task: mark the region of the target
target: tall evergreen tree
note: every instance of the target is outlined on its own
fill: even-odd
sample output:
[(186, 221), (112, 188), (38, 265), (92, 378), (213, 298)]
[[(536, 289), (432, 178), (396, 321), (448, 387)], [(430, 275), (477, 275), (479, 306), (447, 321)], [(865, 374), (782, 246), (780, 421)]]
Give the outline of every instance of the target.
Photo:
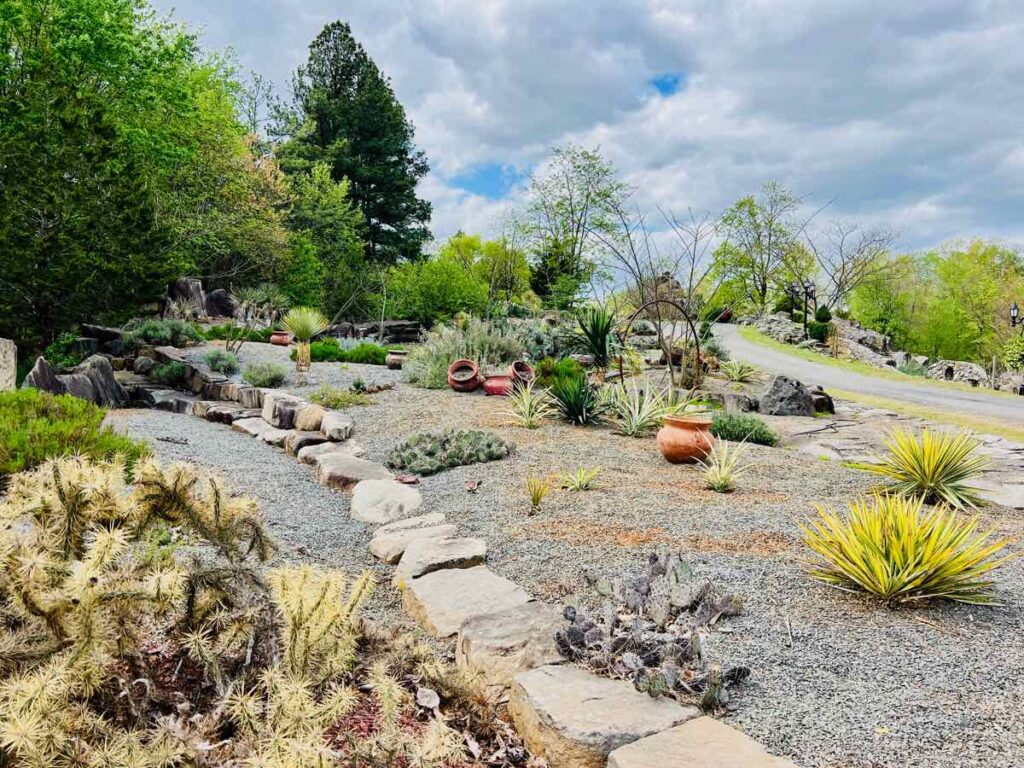
[(389, 82), (354, 37), (347, 23), (337, 22), (327, 25), (312, 43), (307, 64), (299, 68), (293, 80), (294, 112), (286, 117), (282, 131), (291, 137), (278, 151), (285, 172), (307, 172), (315, 163), (326, 162), (335, 181), (349, 180), (349, 196), (364, 216), (366, 257), (376, 263), (418, 258), (430, 236), (427, 228), (432, 206), (416, 196), (416, 184), (429, 171), (426, 156), (414, 146), (414, 129)]

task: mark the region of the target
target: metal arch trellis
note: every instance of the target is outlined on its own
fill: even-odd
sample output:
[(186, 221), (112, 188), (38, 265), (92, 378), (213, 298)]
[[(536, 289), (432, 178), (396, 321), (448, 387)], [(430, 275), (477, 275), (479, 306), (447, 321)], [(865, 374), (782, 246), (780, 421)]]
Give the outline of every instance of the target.
[[(624, 348), (635, 320), (650, 307), (657, 305), (667, 305), (677, 310), (687, 323), (695, 345), (694, 374), (694, 387), (699, 386), (702, 375), (702, 361), (699, 334), (695, 325), (689, 314), (678, 302), (670, 299), (654, 299), (642, 305), (631, 315), (625, 327), (621, 341)], [(623, 355), (619, 356), (619, 380), (621, 384), (624, 380), (624, 368)], [(669, 368), (672, 368), (672, 353), (670, 349), (664, 350)], [(659, 328), (659, 337), (661, 337), (661, 332)]]

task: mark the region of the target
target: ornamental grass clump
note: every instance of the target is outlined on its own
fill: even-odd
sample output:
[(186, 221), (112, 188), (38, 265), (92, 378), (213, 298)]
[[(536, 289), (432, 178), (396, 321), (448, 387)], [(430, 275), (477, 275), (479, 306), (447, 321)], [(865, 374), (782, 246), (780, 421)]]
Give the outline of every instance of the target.
[(551, 489), (551, 484), (549, 479), (531, 475), (526, 478), (525, 483), (528, 498), (530, 502), (530, 515), (534, 515), (540, 512), (543, 501), (547, 496)]
[(207, 352), (204, 356), (205, 361), (212, 371), (230, 375), (236, 374), (240, 369), (239, 361), (236, 355), (230, 352), (223, 350), (215, 349)]
[(246, 366), (242, 377), (244, 381), (252, 386), (274, 388), (283, 384), (287, 376), (287, 371), (282, 365), (266, 362), (255, 362)]
[(524, 383), (516, 383), (507, 399), (509, 408), (506, 412), (518, 426), (530, 429), (538, 428), (553, 412), (550, 395), (544, 390), (537, 387), (534, 381)]
[(712, 445), (710, 452), (706, 457), (698, 462), (702, 469), (705, 483), (708, 488), (719, 493), (727, 493), (734, 490), (736, 479), (751, 468), (751, 464), (740, 464), (746, 452), (744, 443), (734, 443), (731, 448), (729, 442), (722, 440), (716, 440)]
[(605, 403), (616, 420), (615, 432), (631, 437), (643, 437), (660, 428), (665, 417), (684, 412), (691, 403), (690, 398), (681, 398), (673, 399), (670, 388), (660, 389), (649, 384), (643, 387), (614, 386), (606, 389)]
[(759, 378), (759, 369), (751, 364), (741, 360), (721, 362), (719, 368), (728, 381), (736, 383), (747, 383), (755, 381)]
[(514, 445), (506, 442), (492, 432), (476, 430), (447, 430), (439, 433), (418, 433), (394, 448), (388, 456), (386, 462), (389, 467), (423, 476), (431, 475), (455, 467), (498, 460), (508, 457), (514, 450)]
[(979, 604), (993, 604), (989, 574), (997, 567), (1020, 555), (1012, 554), (995, 557), (1010, 540), (991, 538), (991, 532), (979, 532), (977, 518), (964, 519), (944, 505), (925, 511), (922, 498), (887, 494), (862, 498), (852, 503), (845, 516), (818, 506), (816, 517), (801, 525), (806, 543), (815, 555), (806, 565), (811, 576), (845, 591), (865, 591), (891, 604), (936, 598)]
[(919, 435), (905, 428), (895, 428), (884, 442), (889, 452), (877, 462), (857, 464), (858, 468), (880, 475), (888, 479), (887, 490), (908, 497), (919, 497), (929, 504), (942, 502), (956, 508), (977, 507), (983, 503), (976, 488), (966, 482), (984, 470), (988, 463), (984, 457), (975, 453), (982, 442), (968, 432), (934, 432), (924, 428)]
[(571, 472), (564, 473), (559, 476), (560, 486), (564, 489), (573, 492), (579, 492), (591, 490), (595, 487), (595, 482), (601, 471), (601, 467), (588, 468), (584, 467), (580, 467)]

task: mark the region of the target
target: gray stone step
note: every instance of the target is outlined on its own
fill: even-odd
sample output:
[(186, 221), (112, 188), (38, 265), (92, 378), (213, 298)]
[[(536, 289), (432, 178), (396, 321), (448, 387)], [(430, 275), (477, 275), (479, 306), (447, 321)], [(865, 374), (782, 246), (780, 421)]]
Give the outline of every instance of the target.
[[(668, 698), (656, 699), (637, 691), (629, 681), (606, 679), (574, 665), (549, 665), (517, 674), (513, 680), (509, 701), (509, 713), (518, 732), (533, 755), (546, 759), (550, 768), (604, 768), (611, 752), (627, 744), (699, 717), (697, 707), (685, 707)], [(674, 759), (665, 765), (688, 765)]]
[(294, 419), (294, 426), (297, 430), (306, 431), (320, 431), (322, 419), (326, 412), (324, 408), (318, 405), (311, 403), (304, 403), (297, 409)]
[(358, 483), (365, 480), (390, 480), (393, 475), (383, 466), (374, 462), (359, 458), (329, 454), (319, 457), (317, 468), (317, 479), (325, 485), (342, 490), (349, 490)]
[(260, 417), (247, 418), (234, 421), (231, 426), (232, 429), (254, 437), (261, 436), (274, 428), (266, 422)]
[(397, 564), (409, 543), (422, 538), (439, 538), (456, 536), (458, 532), (456, 525), (446, 524), (440, 524), (433, 526), (410, 528), (388, 532), (378, 531), (369, 544), (370, 553), (387, 564)]
[(472, 568), (440, 570), (409, 581), (402, 586), (402, 602), (406, 613), (415, 620), (431, 635), (438, 638), (451, 637), (457, 633), (464, 622), (477, 616), (509, 609), (530, 602), (530, 595), (516, 584), (492, 572), (488, 567), (480, 565)]
[(271, 425), (271, 429), (267, 430), (261, 434), (261, 438), (268, 444), (278, 447), (283, 447), (286, 439), (292, 434), (293, 430), (276, 428)]
[(304, 448), (319, 445), (328, 442), (327, 437), (318, 431), (301, 431), (297, 429), (291, 432), (286, 438), (284, 442), (285, 451), (290, 455), (296, 455)]
[(374, 465), (381, 469), (387, 476), (375, 475), (354, 478), (358, 481), (354, 488), (350, 506), (351, 518), (375, 525), (385, 524), (415, 514), (422, 502), (422, 497), (417, 489), (393, 480), (390, 473), (379, 465)]
[(456, 641), (455, 656), (457, 666), (479, 676), (486, 686), (502, 691), (510, 687), (514, 676), (520, 672), (560, 662), (562, 658), (554, 642), (554, 632), (566, 624), (560, 608), (539, 602), (531, 602), (507, 610), (471, 618), (463, 624)]
[(691, 768), (796, 768), (795, 764), (787, 759), (771, 756), (756, 742), (738, 730), (707, 716), (694, 719), (675, 727), (641, 739), (613, 751), (609, 756), (606, 768), (664, 768), (675, 765)]
[(343, 441), (348, 439), (352, 434), (354, 427), (352, 420), (348, 417), (336, 411), (327, 411), (322, 418), (320, 428), (331, 440), (338, 441)]
[(471, 568), (484, 563), (487, 552), (487, 544), (483, 539), (477, 538), (420, 538), (409, 542), (396, 568), (393, 578), (393, 583), (398, 585), (442, 569)]
[(322, 456), (333, 455), (352, 457), (362, 457), (365, 452), (363, 447), (351, 441), (346, 441), (341, 443), (329, 441), (315, 445), (307, 446), (299, 450), (297, 457), (300, 462), (316, 466)]

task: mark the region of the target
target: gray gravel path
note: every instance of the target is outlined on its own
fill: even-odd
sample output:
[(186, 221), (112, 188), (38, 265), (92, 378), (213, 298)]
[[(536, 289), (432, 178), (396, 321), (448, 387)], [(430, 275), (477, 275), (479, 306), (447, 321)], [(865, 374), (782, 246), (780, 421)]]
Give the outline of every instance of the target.
[[(670, 547), (682, 550), (698, 572), (744, 597), (746, 612), (707, 639), (711, 657), (751, 665), (753, 679), (739, 691), (739, 709), (730, 721), (775, 752), (809, 768), (1024, 766), (1024, 642), (1024, 562), (1011, 562), (996, 574), (1003, 607), (981, 608), (941, 604), (894, 611), (806, 580), (800, 569), (801, 546), (796, 520), (811, 513), (816, 503), (840, 506), (868, 488), (871, 477), (792, 449), (750, 447), (756, 465), (732, 495), (718, 495), (703, 489), (696, 468), (666, 465), (651, 438), (636, 441), (607, 431), (552, 424), (534, 431), (508, 426), (502, 399), (401, 386), (374, 396), (374, 405), (349, 410), (356, 424), (355, 440), (367, 449), (367, 457), (382, 462), (392, 445), (416, 432), (450, 427), (491, 429), (519, 446), (514, 456), (504, 461), (455, 469), (423, 480), (424, 512), (443, 512), (466, 533), (489, 541), (491, 567), (546, 600), (559, 601), (569, 592), (586, 590), (582, 572), (587, 567), (614, 577), (639, 566), (647, 551)], [(277, 535), (312, 556), (350, 569), (367, 565), (367, 532), (347, 518), (345, 497), (317, 485), (308, 469), (262, 443), (192, 417), (142, 412), (121, 413), (131, 433), (152, 438), (162, 434), (189, 437), (189, 446), (153, 443), (161, 456), (192, 459), (222, 470), (239, 490), (255, 495)], [(597, 490), (584, 493), (552, 492), (538, 516), (528, 517), (524, 483), (527, 474), (552, 475), (580, 466), (602, 466)], [(326, 381), (342, 387), (357, 376), (380, 381), (394, 376), (382, 368), (314, 363), (312, 386)], [(1020, 515), (992, 506), (984, 512), (984, 522), (1007, 536), (1021, 533)], [(246, 345), (242, 359), (287, 359), (287, 351), (265, 345)], [(382, 616), (397, 615), (392, 597), (373, 609)], [(477, 493), (466, 492), (466, 480), (484, 481)]]

